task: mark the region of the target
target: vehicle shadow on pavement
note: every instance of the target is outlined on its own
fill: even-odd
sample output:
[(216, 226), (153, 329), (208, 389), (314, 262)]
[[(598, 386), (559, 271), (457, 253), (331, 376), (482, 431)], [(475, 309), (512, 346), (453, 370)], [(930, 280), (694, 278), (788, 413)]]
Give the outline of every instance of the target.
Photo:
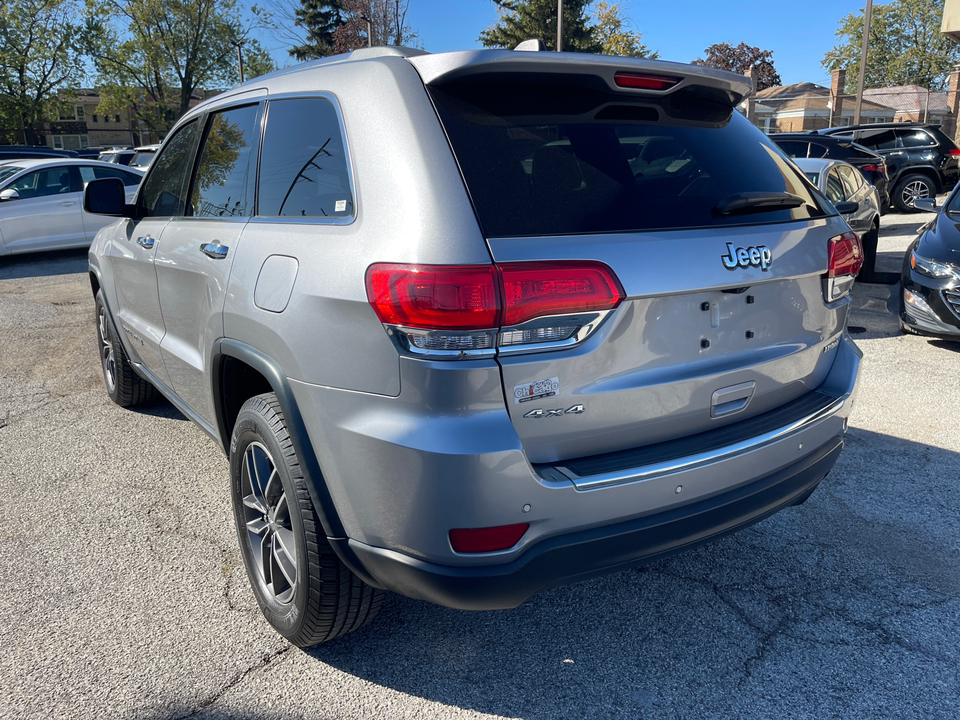
[(88, 248), (81, 249), (42, 252), (11, 256), (0, 257), (0, 280), (7, 279), (17, 279), (86, 273), (88, 269)]
[[(954, 621), (960, 602), (960, 568), (955, 551), (960, 512), (954, 499), (960, 459), (957, 452), (854, 428), (836, 468), (805, 505), (788, 509), (736, 535), (651, 565), (543, 592), (515, 610), (480, 613), (460, 612), (390, 594), (379, 619), (364, 630), (306, 652), (318, 661), (399, 692), (465, 709), (522, 718), (649, 717), (883, 717), (882, 708), (897, 707), (902, 717), (937, 716), (936, 710), (959, 706), (960, 690), (954, 671), (960, 658), (960, 625)], [(828, 688), (831, 693), (811, 693), (811, 688)]]

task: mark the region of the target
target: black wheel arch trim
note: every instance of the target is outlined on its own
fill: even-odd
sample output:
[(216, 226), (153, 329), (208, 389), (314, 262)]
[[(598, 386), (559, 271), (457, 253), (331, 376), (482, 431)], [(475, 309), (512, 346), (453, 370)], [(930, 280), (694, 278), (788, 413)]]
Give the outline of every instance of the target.
[[(239, 341), (225, 338), (215, 343), (212, 363), (216, 417), (222, 450), (229, 456), (230, 435), (227, 431), (229, 426), (223, 400), (223, 359), (230, 357), (242, 361), (256, 370), (264, 377), (277, 397), (312, 500), (327, 539), (346, 538), (345, 530), (323, 477), (318, 458), (311, 442), (301, 413), (287, 377), (274, 360), (258, 349)], [(357, 573), (349, 559), (341, 556), (341, 560), (365, 580), (369, 573)], [(337, 543), (331, 543), (340, 556)]]

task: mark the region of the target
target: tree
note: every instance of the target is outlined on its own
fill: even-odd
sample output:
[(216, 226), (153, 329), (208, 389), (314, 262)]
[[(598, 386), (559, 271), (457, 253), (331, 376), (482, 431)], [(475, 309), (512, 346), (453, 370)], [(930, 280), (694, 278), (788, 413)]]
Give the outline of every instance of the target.
[(601, 52), (606, 55), (655, 59), (659, 57), (659, 53), (651, 50), (641, 42), (641, 33), (628, 30), (624, 28), (625, 21), (619, 1), (611, 4), (597, 0), (592, 7), (594, 24), (593, 29), (595, 36), (601, 47)]
[(344, 21), (342, 14), (343, 0), (301, 0), (302, 5), (294, 10), (295, 24), (307, 33), (303, 43), (289, 48), (289, 54), (301, 62), (334, 54), (334, 35), (336, 30)]
[[(235, 0), (89, 0), (86, 28), (86, 48), (98, 72), (101, 86), (101, 107), (105, 113), (132, 107), (138, 119), (159, 134), (163, 134), (173, 122), (186, 112), (197, 89), (222, 87), (237, 81), (236, 46), (246, 44), (247, 52), (261, 67), (266, 53), (255, 40), (247, 37), (253, 26), (243, 27)], [(255, 5), (252, 10), (255, 25), (260, 19), (260, 11)]]
[(726, 43), (720, 43), (709, 46), (705, 49), (706, 59), (697, 58), (692, 64), (706, 66), (738, 73), (748, 75), (752, 67), (756, 67), (758, 72), (757, 91), (768, 88), (782, 85), (782, 81), (773, 64), (773, 52), (759, 49), (741, 42), (738, 46), (734, 47)]
[(410, 0), (342, 0), (341, 5), (342, 23), (334, 32), (334, 52), (339, 53), (348, 52), (368, 45), (379, 46), (392, 45), (397, 46), (414, 45), (418, 38), (418, 34), (404, 23)]
[[(479, 41), (486, 47), (512, 48), (525, 40), (533, 38), (542, 40), (548, 49), (556, 49), (558, 0), (492, 0), (497, 6), (499, 17), (498, 22), (479, 35)], [(602, 47), (595, 34), (592, 27), (588, 26), (587, 8), (591, 0), (563, 0), (563, 17), (562, 30), (564, 51), (572, 51), (598, 53), (602, 51)]]
[[(937, 91), (945, 89), (951, 67), (960, 61), (960, 47), (940, 32), (944, 5), (943, 0), (896, 0), (889, 5), (873, 5), (864, 87), (882, 87), (915, 84)], [(863, 34), (863, 11), (846, 15), (839, 23), (836, 35), (840, 43), (824, 55), (822, 65), (826, 70), (845, 69), (847, 81), (845, 90), (849, 93), (855, 92), (859, 74)]]
[(81, 26), (73, 21), (79, 14), (79, 8), (68, 0), (19, 0), (7, 6), (0, 16), (0, 131), (8, 130), (6, 141), (15, 141), (21, 132), (26, 144), (41, 144), (43, 139), (43, 123), (56, 109), (58, 91), (68, 90), (78, 82), (83, 73), (80, 45)]

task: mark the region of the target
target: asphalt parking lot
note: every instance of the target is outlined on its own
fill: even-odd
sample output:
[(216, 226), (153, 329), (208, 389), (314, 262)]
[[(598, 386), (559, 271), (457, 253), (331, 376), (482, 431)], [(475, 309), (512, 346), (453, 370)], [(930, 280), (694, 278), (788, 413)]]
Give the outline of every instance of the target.
[[(306, 652), (289, 646), (264, 623), (247, 585), (230, 516), (226, 460), (210, 440), (165, 401), (133, 412), (112, 405), (102, 388), (84, 251), (0, 259), (0, 490), (8, 508), (0, 519), (0, 686), (0, 718), (208, 718), (277, 720), (291, 718), (956, 718), (960, 710), (960, 433), (960, 343), (901, 335), (895, 318), (897, 284), (857, 284), (851, 326), (866, 357), (846, 448), (836, 468), (809, 501), (722, 541), (649, 566), (542, 593), (512, 612), (464, 613), (390, 595), (378, 620), (357, 633)], [(921, 216), (887, 215), (881, 237), (877, 269), (894, 274)]]

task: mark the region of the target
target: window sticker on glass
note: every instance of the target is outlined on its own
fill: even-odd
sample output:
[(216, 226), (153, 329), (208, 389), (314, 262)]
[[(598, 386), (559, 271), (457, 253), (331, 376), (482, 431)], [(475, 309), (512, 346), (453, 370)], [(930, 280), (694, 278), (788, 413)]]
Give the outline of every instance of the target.
[(514, 387), (514, 394), (515, 404), (523, 403), (546, 397), (557, 395), (559, 391), (559, 377), (553, 377)]
[(335, 212), (342, 212), (346, 211), (347, 200), (337, 200), (335, 204)]

